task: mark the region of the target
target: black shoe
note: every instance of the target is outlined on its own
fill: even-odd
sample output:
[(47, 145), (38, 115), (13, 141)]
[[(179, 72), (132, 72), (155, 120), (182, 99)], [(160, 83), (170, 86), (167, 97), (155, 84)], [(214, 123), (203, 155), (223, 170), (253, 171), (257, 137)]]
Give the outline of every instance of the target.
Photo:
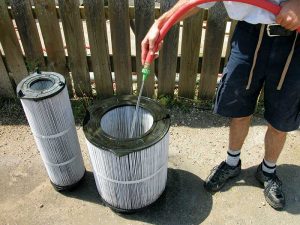
[(255, 175), (257, 180), (264, 186), (264, 194), (265, 198), (269, 205), (276, 209), (280, 210), (281, 209), (285, 206), (285, 199), (284, 194), (282, 190), (282, 183), (276, 174), (277, 173), (271, 174), (269, 174), (262, 171), (262, 164), (260, 164)]
[(214, 192), (216, 192), (220, 190), (225, 184), (229, 179), (235, 177), (239, 175), (241, 171), (241, 160), (240, 160), (237, 166), (230, 166), (224, 161), (218, 166), (214, 167), (211, 172), (211, 173), (207, 178), (204, 184), (204, 188), (205, 187), (207, 191)]

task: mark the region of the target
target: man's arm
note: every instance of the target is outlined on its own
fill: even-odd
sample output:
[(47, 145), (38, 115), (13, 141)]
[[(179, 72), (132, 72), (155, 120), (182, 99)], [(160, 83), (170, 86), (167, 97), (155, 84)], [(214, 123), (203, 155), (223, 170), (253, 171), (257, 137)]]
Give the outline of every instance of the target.
[[(158, 19), (156, 21), (152, 26), (142, 42), (141, 46), (142, 50), (142, 64), (144, 64), (146, 58), (149, 51), (152, 53), (150, 54), (155, 54), (154, 49), (155, 43), (159, 36), (160, 30), (163, 26), (166, 21), (180, 8), (186, 3), (190, 1), (188, 0), (179, 0), (170, 10), (166, 12)], [(201, 9), (197, 8), (196, 8), (192, 10), (187, 14), (181, 17), (177, 22), (182, 20), (196, 13)], [(159, 49), (161, 48), (162, 44), (161, 42), (159, 45)]]
[(300, 26), (300, 0), (289, 0), (286, 2), (282, 3), (282, 9), (276, 19), (276, 22), (287, 29), (292, 31), (298, 29)]

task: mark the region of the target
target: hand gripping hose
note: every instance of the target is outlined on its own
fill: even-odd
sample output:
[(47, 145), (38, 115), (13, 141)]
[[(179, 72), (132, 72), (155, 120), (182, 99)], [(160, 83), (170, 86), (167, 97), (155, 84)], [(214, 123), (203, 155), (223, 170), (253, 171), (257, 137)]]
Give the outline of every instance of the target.
[[(185, 4), (172, 15), (163, 26), (161, 30), (158, 38), (155, 44), (154, 51), (155, 52), (157, 52), (159, 43), (163, 40), (167, 33), (171, 28), (178, 20), (180, 18), (184, 15), (190, 10), (196, 7), (201, 4), (205, 3), (214, 2), (220, 2), (225, 1), (238, 2), (247, 4), (255, 6), (261, 8), (274, 14), (274, 15), (278, 15), (280, 12), (281, 8), (280, 6), (270, 2), (267, 0), (191, 0), (191, 1)], [(143, 80), (146, 80), (150, 73), (150, 66), (154, 59), (154, 55), (149, 52), (148, 52), (142, 72), (143, 76)], [(297, 31), (300, 33), (300, 26)]]

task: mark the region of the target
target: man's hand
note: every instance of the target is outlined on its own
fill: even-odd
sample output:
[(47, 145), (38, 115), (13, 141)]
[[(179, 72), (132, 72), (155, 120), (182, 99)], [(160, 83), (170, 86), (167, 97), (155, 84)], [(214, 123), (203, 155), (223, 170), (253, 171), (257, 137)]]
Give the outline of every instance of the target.
[[(161, 27), (163, 26), (163, 22), (161, 21), (156, 21), (158, 22), (154, 23), (148, 32), (141, 44), (142, 56), (142, 65), (144, 65), (148, 52), (150, 52), (150, 54), (155, 55), (155, 51), (156, 50), (156, 52), (159, 51), (162, 46), (162, 42), (159, 44), (158, 49), (153, 49), (155, 48), (155, 46), (156, 40), (158, 39), (160, 32)], [(154, 56), (157, 57), (157, 56), (158, 55)]]
[[(158, 49), (154, 49), (155, 47), (156, 40), (158, 39), (160, 32), (161, 29), (166, 21), (181, 7), (185, 4), (191, 0), (178, 0), (178, 1), (173, 8), (172, 8), (161, 16), (152, 26), (144, 39), (141, 44), (142, 54), (141, 53), (142, 64), (144, 65), (148, 52), (153, 55), (157, 58), (159, 56), (155, 53), (160, 50), (162, 46), (162, 42), (158, 44)], [(179, 18), (177, 22), (186, 18), (196, 13), (201, 9), (198, 8), (194, 8), (196, 9), (191, 10), (186, 14), (180, 18)]]
[(297, 30), (300, 26), (300, 0), (288, 0), (288, 1), (281, 4), (282, 8), (279, 14), (276, 18), (276, 22), (285, 28), (292, 31)]

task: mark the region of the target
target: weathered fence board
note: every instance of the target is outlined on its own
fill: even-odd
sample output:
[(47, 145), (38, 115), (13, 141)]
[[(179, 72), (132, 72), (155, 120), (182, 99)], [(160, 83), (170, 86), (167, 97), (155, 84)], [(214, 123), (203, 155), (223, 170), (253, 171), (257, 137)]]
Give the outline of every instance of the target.
[(66, 79), (69, 93), (72, 94), (73, 90), (69, 72), (66, 64), (66, 60), (64, 48), (58, 19), (57, 20), (55, 1), (53, 0), (34, 0), (37, 17), (40, 25), (43, 38), (46, 49), (47, 55), (47, 67), (48, 71), (52, 71), (57, 72), (63, 75)]
[(195, 91), (196, 79), (198, 68), (198, 61), (200, 49), (200, 45), (202, 32), (203, 14), (203, 9), (196, 15), (184, 21), (183, 29), (182, 48), (180, 69), (179, 90), (179, 96), (193, 99), (195, 96)]
[(113, 90), (111, 73), (110, 66), (108, 47), (107, 36), (106, 21), (104, 13), (104, 5), (103, 0), (85, 0), (84, 2), (87, 20), (87, 24), (89, 39), (91, 50), (92, 65), (95, 79), (97, 96), (102, 97), (108, 97), (113, 95)]
[(222, 4), (217, 4), (209, 10), (205, 40), (203, 60), (201, 73), (200, 77), (199, 92), (199, 97), (202, 99), (213, 99), (214, 95), (215, 95), (217, 79), (220, 65), (223, 44), (224, 40), (226, 25), (226, 21), (227, 14)]
[(61, 15), (68, 53), (70, 70), (72, 73), (72, 80), (73, 78), (75, 92), (77, 96), (90, 96), (92, 95), (90, 78), (89, 75), (86, 57), (85, 45), (84, 38), (82, 22), (80, 19), (79, 9), (78, 11), (79, 4), (79, 0), (59, 0)]
[[(177, 24), (169, 31), (164, 40), (164, 44), (162, 49), (160, 52), (159, 62), (158, 83), (158, 96), (164, 95), (168, 95), (173, 96), (174, 94), (175, 83), (176, 71), (176, 63), (178, 51), (179, 33), (179, 25)], [(177, 1), (175, 0), (161, 0), (161, 9), (162, 13), (166, 11), (172, 7)]]
[(6, 69), (1, 56), (0, 54), (0, 96), (10, 98), (12, 98), (16, 96), (11, 83)]
[(26, 61), (27, 67), (31, 73), (37, 69), (44, 69), (45, 65), (44, 57), (41, 43), (36, 24), (32, 14), (31, 5), (29, 0), (10, 0), (12, 10), (21, 40), (26, 57)]
[(8, 13), (7, 6), (4, 1), (0, 1), (0, 41), (2, 45), (5, 55), (8, 69), (10, 73), (11, 78), (12, 78), (14, 83), (17, 84), (28, 74), (24, 61), (23, 55), (17, 37), (12, 20), (10, 18)]
[[(79, 6), (80, 15), (81, 19), (85, 20), (87, 18), (86, 16), (85, 7), (83, 6)], [(129, 19), (134, 19), (135, 17), (135, 7), (133, 6), (129, 6)], [(155, 15), (155, 19), (159, 18), (161, 14), (160, 12), (160, 8), (159, 7), (155, 7), (154, 11)], [(107, 6), (104, 7), (105, 18), (108, 19), (109, 19), (109, 11)], [(61, 14), (59, 10), (59, 6), (56, 6), (56, 13), (59, 20), (61, 18)], [(37, 19), (36, 10), (33, 6), (32, 8), (32, 12), (35, 19)], [(9, 8), (9, 12), (12, 19), (13, 17), (13, 15), (11, 13), (11, 8)]]
[(109, 12), (111, 28), (111, 35), (115, 74), (116, 80), (116, 93), (119, 95), (132, 93), (132, 81), (131, 58), (130, 36), (129, 15), (129, 8), (127, 0), (109, 0)]
[[(142, 70), (141, 57), (141, 43), (154, 21), (155, 15), (154, 9), (155, 5), (155, 1), (153, 0), (135, 0), (135, 28), (136, 34), (135, 32), (136, 38), (136, 64), (138, 79), (138, 86), (139, 88), (142, 80), (141, 68)], [(154, 93), (154, 62), (151, 66), (151, 73), (147, 79), (145, 83), (145, 88), (144, 86), (143, 94), (144, 96), (153, 97)]]
[[(42, 39), (45, 44), (46, 56), (40, 51), (42, 62), (46, 62), (47, 70), (56, 71), (66, 76), (71, 95), (75, 89), (77, 96), (87, 95), (92, 97), (92, 87), (89, 72), (94, 72), (96, 92), (99, 97), (108, 97), (113, 95), (115, 88), (117, 94), (131, 94), (133, 86), (132, 74), (137, 73), (139, 88), (141, 81), (141, 42), (156, 18), (174, 5), (177, 0), (161, 0), (161, 8), (155, 7), (155, 0), (135, 0), (135, 7), (128, 7), (128, 0), (110, 0), (108, 6), (104, 6), (103, 1), (89, 0), (84, 0), (85, 6), (80, 6), (78, 0), (59, 0), (59, 6), (55, 6), (54, 0), (33, 0), (36, 6), (31, 6), (28, 0), (13, 0), (9, 1), (0, 1), (0, 39), (4, 54), (2, 58), (13, 87), (24, 77), (28, 74), (25, 62), (31, 61), (29, 51), (35, 52), (33, 48), (27, 47), (34, 43), (34, 49), (41, 49), (42, 40), (34, 41), (30, 38), (34, 32), (38, 37), (37, 26), (34, 18), (38, 19), (42, 34)], [(174, 26), (164, 40), (164, 46), (160, 53), (160, 58), (153, 64), (151, 69), (152, 73), (146, 82), (143, 94), (149, 97), (153, 97), (155, 92), (154, 74), (158, 74), (158, 96), (165, 95), (174, 95), (176, 78), (176, 73), (180, 73), (178, 87), (178, 96), (194, 98), (197, 73), (201, 73), (198, 95), (204, 99), (211, 99), (214, 95), (216, 88), (217, 74), (221, 72), (230, 51), (230, 43), (228, 43), (226, 58), (220, 56), (224, 40), (225, 26), (228, 19), (218, 8), (212, 8), (208, 16), (207, 10), (203, 10), (202, 14), (184, 21), (183, 38), (181, 45), (181, 55), (178, 55), (179, 25)], [(132, 28), (136, 35), (136, 56), (131, 55), (129, 19), (135, 19)], [(203, 58), (199, 55), (199, 46), (202, 33), (201, 24), (208, 17)], [(86, 19), (91, 55), (86, 55), (83, 24)], [(21, 39), (24, 43), (25, 57), (21, 49), (22, 45), (17, 38), (18, 32), (14, 30), (12, 18), (15, 18), (20, 28)], [(66, 56), (62, 40), (59, 17), (63, 24), (68, 53)], [(110, 40), (106, 28), (106, 19), (110, 19), (111, 33)], [(108, 41), (111, 41), (113, 55), (108, 54)], [(35, 69), (34, 63), (27, 63), (29, 70)], [(3, 2), (13, 2), (12, 8)], [(230, 33), (229, 42), (234, 28), (233, 22)], [(29, 29), (34, 31), (29, 33)], [(111, 85), (115, 82), (116, 86)]]

